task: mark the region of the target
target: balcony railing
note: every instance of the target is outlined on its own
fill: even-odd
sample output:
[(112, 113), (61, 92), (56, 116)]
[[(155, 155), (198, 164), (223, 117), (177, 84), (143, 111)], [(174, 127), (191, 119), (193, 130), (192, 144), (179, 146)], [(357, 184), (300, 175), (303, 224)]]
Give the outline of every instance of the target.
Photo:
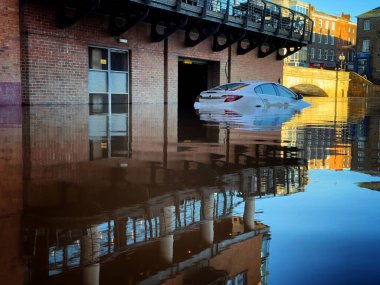
[[(252, 31), (294, 40), (305, 43), (310, 43), (312, 39), (313, 22), (307, 15), (273, 3), (265, 0), (151, 0), (148, 5), (154, 6), (156, 8), (162, 8), (191, 16), (205, 19), (211, 21)], [(143, 0), (132, 0), (130, 1), (141, 3), (148, 3)]]

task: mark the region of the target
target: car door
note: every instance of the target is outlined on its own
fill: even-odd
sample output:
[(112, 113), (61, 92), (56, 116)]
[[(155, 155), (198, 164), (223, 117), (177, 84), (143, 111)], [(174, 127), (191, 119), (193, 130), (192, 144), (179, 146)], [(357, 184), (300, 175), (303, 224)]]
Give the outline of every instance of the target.
[(284, 102), (290, 104), (294, 103), (297, 99), (297, 95), (287, 88), (281, 85), (277, 84), (275, 84), (275, 87), (279, 95)]
[(272, 83), (264, 83), (262, 84), (261, 84), (255, 88), (256, 93), (260, 94), (261, 99), (262, 98), (266, 105), (283, 105), (287, 102), (286, 98), (279, 96), (279, 94), (274, 84)]

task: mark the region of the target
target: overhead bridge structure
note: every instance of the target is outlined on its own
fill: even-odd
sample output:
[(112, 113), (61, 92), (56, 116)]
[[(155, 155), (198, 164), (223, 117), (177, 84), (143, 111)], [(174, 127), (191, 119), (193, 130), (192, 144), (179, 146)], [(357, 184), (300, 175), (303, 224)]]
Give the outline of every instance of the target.
[(117, 0), (94, 0), (80, 1), (66, 0), (57, 2), (57, 25), (61, 28), (66, 28), (71, 26), (89, 13), (97, 13), (110, 15), (109, 32), (111, 36), (120, 36), (134, 26), (141, 22), (151, 23), (151, 41), (160, 42), (178, 30), (185, 30), (185, 37), (184, 42), (186, 47), (194, 47), (209, 37), (213, 36), (213, 51), (220, 51), (238, 42), (236, 53), (242, 55), (258, 47), (258, 57), (263, 58), (275, 52), (277, 53), (277, 60), (281, 60), (299, 50), (311, 42), (313, 26), (313, 21), (306, 15), (264, 0), (242, 0), (238, 1), (230, 0), (131, 0), (127, 1)]

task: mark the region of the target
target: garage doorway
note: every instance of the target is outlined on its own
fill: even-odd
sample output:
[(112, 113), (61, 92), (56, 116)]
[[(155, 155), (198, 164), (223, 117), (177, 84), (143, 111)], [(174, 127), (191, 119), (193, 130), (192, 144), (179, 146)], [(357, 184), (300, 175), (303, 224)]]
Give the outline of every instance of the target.
[(193, 106), (196, 98), (200, 92), (219, 85), (220, 81), (220, 64), (221, 63), (196, 59), (184, 58), (179, 58), (178, 67), (178, 142), (193, 140), (197, 140), (205, 137), (207, 131), (206, 129), (199, 120)]
[(180, 56), (178, 66), (178, 102), (179, 108), (184, 109), (192, 109), (195, 100), (201, 91), (203, 91), (213, 87), (219, 85), (220, 69), (220, 62), (215, 62), (196, 59), (182, 58)]

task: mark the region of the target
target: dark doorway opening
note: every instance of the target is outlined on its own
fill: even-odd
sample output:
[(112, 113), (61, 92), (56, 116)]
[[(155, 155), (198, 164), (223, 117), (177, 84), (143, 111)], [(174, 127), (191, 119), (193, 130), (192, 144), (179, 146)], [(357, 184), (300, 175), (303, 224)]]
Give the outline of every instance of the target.
[(207, 61), (203, 61), (188, 59), (180, 59), (178, 67), (178, 103), (180, 108), (189, 108), (193, 107), (194, 102), (197, 95), (202, 91), (206, 90), (208, 86), (208, 65)]
[[(197, 96), (203, 91), (218, 85), (220, 80), (220, 64), (221, 63), (196, 59), (183, 58), (179, 58), (178, 67), (178, 122), (179, 126), (178, 133), (178, 137), (179, 141), (186, 140), (192, 140), (205, 136), (202, 132), (203, 128), (199, 127), (200, 122), (199, 122), (193, 105)], [(194, 128), (194, 124), (198, 126), (198, 128)], [(198, 130), (198, 132), (194, 132), (194, 130)]]

